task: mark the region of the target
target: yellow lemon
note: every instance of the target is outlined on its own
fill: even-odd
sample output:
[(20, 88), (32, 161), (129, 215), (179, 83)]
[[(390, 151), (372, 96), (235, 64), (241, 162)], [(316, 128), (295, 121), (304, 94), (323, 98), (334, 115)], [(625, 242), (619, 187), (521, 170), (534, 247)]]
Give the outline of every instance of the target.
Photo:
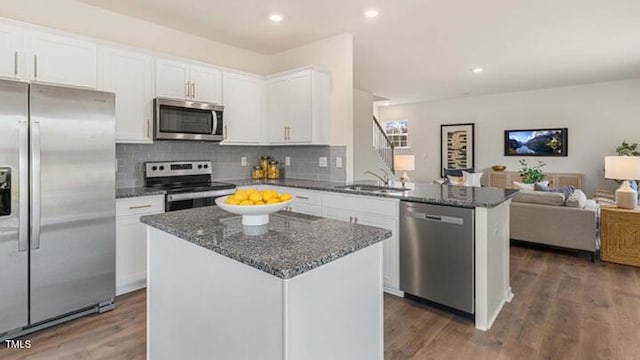
[(249, 199), (249, 195), (245, 193), (239, 193), (241, 194), (237, 194), (234, 196), (236, 200), (241, 202)]
[(282, 193), (279, 197), (282, 202), (287, 201), (292, 199), (292, 195), (291, 194), (284, 192), (286, 193)]
[(273, 204), (281, 202), (279, 198), (273, 198), (269, 200), (265, 203), (268, 204)]
[(238, 205), (240, 202), (233, 196), (229, 196), (225, 201), (226, 204), (234, 205)]
[(251, 193), (249, 196), (249, 200), (253, 201), (251, 202), (262, 201), (263, 198), (262, 195), (256, 192), (257, 193)]
[(265, 191), (264, 193), (263, 191), (262, 198), (264, 202), (265, 200), (265, 202), (276, 197), (276, 195), (274, 195), (272, 191)]
[(265, 202), (261, 201), (256, 201), (252, 204), (257, 205), (265, 205)]
[(253, 202), (249, 200), (244, 200), (240, 202), (239, 205), (253, 205)]

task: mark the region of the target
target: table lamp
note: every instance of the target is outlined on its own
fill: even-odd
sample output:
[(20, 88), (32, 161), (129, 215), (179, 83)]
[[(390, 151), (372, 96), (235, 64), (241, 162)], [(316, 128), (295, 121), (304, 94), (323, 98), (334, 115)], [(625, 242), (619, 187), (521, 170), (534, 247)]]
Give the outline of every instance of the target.
[(621, 185), (615, 192), (616, 204), (619, 208), (630, 209), (635, 209), (638, 204), (638, 193), (630, 187), (629, 180), (640, 180), (640, 156), (607, 156), (605, 159), (605, 177), (609, 179), (619, 180), (623, 181)]
[(405, 186), (405, 182), (410, 180), (409, 176), (407, 175), (407, 171), (415, 171), (415, 155), (394, 155), (394, 166), (395, 170), (400, 171), (404, 171), (400, 179), (402, 183), (403, 189)]

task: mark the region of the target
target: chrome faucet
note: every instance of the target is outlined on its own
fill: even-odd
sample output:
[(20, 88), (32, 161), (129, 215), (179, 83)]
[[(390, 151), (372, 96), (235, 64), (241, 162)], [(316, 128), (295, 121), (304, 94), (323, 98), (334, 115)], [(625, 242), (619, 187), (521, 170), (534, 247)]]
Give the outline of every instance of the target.
[(385, 176), (381, 176), (371, 171), (366, 171), (363, 173), (371, 175), (377, 178), (381, 181), (382, 181), (385, 186), (390, 186), (393, 178), (393, 175), (389, 176), (391, 175), (385, 170), (386, 169), (380, 168)]

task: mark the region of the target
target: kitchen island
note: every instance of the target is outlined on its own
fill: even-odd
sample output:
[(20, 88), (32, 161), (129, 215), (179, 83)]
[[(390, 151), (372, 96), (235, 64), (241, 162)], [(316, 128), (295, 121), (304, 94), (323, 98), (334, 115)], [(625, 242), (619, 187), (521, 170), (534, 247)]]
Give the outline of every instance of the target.
[(382, 241), (392, 235), (388, 230), (291, 212), (281, 212), (270, 215), (270, 224), (260, 227), (243, 227), (240, 216), (228, 213), (216, 207), (206, 207), (143, 217), (142, 222), (148, 225), (147, 336), (148, 357), (153, 360), (168, 359), (383, 359)]

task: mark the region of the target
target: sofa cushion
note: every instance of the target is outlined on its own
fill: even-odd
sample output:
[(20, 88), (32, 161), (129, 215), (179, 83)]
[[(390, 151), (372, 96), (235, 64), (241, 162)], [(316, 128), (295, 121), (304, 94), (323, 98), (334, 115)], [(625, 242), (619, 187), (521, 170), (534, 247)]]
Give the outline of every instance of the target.
[(542, 183), (536, 183), (534, 186), (534, 190), (536, 191), (553, 192), (559, 192), (564, 194), (565, 198), (566, 199), (567, 199), (575, 192), (575, 188), (574, 187), (570, 185), (565, 187), (555, 188), (550, 188), (549, 186)]
[(524, 203), (529, 203), (543, 205), (559, 206), (563, 206), (565, 202), (564, 194), (555, 192), (539, 192), (528, 190), (522, 190), (513, 197), (513, 202)]
[(464, 171), (463, 172), (463, 177), (464, 185), (467, 186), (477, 187), (481, 187), (481, 181), (483, 174), (482, 172), (478, 173), (472, 173)]
[(584, 208), (587, 202), (587, 198), (585, 193), (582, 190), (576, 189), (572, 195), (566, 200), (566, 205), (567, 207), (578, 208)]
[(444, 174), (445, 178), (448, 178), (452, 176), (455, 177), (462, 177), (463, 175), (463, 171), (469, 172), (473, 172), (474, 170), (473, 168), (457, 169), (445, 168), (444, 170)]
[(534, 184), (528, 184), (520, 182), (514, 181), (513, 182), (515, 189), (522, 190), (528, 190), (532, 191), (535, 190), (535, 186), (537, 185), (541, 186), (548, 187), (549, 183), (549, 180), (545, 180)]

